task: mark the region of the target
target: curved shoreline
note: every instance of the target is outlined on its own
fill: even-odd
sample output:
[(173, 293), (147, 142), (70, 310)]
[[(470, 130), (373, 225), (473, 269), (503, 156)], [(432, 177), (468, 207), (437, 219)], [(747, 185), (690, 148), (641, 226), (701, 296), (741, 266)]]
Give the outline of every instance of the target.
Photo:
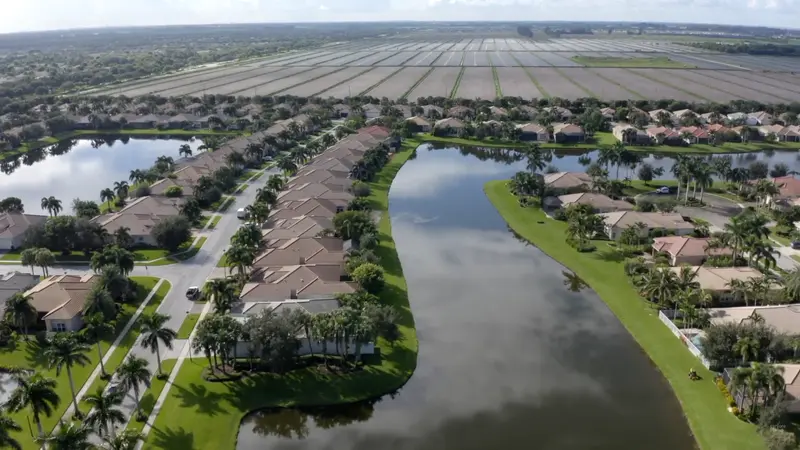
[[(609, 262), (600, 260), (592, 253), (579, 253), (567, 244), (564, 238), (565, 224), (547, 218), (541, 210), (533, 208), (521, 208), (517, 200), (507, 188), (507, 179), (487, 182), (483, 188), (488, 198), (508, 225), (515, 233), (582, 278), (599, 296), (631, 335), (669, 383), (682, 409), (698, 447), (703, 450), (763, 450), (765, 446), (754, 425), (743, 422), (728, 412), (723, 396), (713, 382), (713, 374), (701, 366), (698, 362), (658, 319), (631, 286), (624, 272), (623, 262)], [(686, 371), (690, 367), (700, 367), (701, 382), (687, 380)]]
[(385, 270), (386, 290), (382, 298), (397, 309), (399, 318), (398, 323), (402, 338), (393, 346), (381, 342), (381, 364), (365, 366), (364, 370), (343, 376), (320, 374), (307, 368), (281, 375), (259, 374), (233, 382), (206, 382), (201, 378), (202, 371), (208, 364), (205, 358), (185, 362), (177, 377), (145, 443), (144, 448), (175, 449), (180, 437), (189, 435), (197, 448), (231, 450), (235, 448), (241, 422), (248, 414), (270, 408), (310, 406), (332, 406), (374, 399), (394, 392), (403, 387), (413, 374), (417, 362), (418, 342), (400, 261), (391, 234), (391, 223), (388, 211), (388, 194), (394, 177), (419, 144), (417, 140), (407, 139), (370, 185), (372, 189), (370, 200), (374, 210), (381, 213), (379, 225), (380, 243), (377, 253)]

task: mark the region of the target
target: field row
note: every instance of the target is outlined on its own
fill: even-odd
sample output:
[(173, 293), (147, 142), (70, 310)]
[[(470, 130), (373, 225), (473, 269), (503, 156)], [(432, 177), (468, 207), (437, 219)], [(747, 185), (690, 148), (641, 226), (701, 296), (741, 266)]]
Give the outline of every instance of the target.
[(252, 96), (281, 94), (343, 98), (363, 94), (394, 99), (404, 96), (412, 100), (421, 97), (434, 96), (493, 99), (498, 89), (505, 95), (528, 98), (559, 97), (571, 99), (590, 96), (608, 100), (631, 99), (667, 99), (724, 102), (737, 99), (747, 99), (770, 103), (800, 101), (800, 76), (784, 73), (761, 73), (752, 71), (680, 69), (550, 67), (472, 67), (466, 66), (438, 67), (416, 66), (246, 66), (163, 80), (120, 91), (129, 96), (155, 93), (164, 96), (215, 94)]

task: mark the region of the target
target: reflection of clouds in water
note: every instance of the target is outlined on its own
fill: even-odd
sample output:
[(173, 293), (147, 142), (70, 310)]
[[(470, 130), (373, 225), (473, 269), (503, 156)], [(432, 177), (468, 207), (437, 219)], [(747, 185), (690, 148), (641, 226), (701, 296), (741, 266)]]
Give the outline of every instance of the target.
[(413, 164), (413, 171), (411, 167), (402, 169), (391, 187), (391, 198), (420, 198), (434, 195), (436, 191), (466, 175), (494, 176), (508, 173), (508, 167), (492, 164), (482, 163), (476, 159), (470, 159), (462, 157), (456, 158), (443, 158), (436, 155), (428, 155), (422, 160), (409, 161), (409, 165)]

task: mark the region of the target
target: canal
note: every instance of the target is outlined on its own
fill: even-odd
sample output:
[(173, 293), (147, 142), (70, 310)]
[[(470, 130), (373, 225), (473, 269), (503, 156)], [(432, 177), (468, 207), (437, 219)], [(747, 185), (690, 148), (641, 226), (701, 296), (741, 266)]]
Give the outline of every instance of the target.
[(401, 392), (372, 402), (339, 408), (271, 411), (250, 414), (242, 423), (237, 444), (239, 450), (272, 449), (326, 449), (347, 450), (402, 449), (431, 450), (512, 449), (617, 450), (621, 449), (688, 450), (695, 446), (679, 405), (665, 380), (597, 295), (568, 278), (564, 268), (532, 246), (517, 240), (481, 190), (486, 181), (505, 178), (524, 168), (523, 162), (505, 164), (454, 149), (431, 150), (424, 145), (399, 173), (390, 191), (390, 211), (393, 233), (408, 284), (410, 301), (416, 322), (420, 348), (417, 371)]

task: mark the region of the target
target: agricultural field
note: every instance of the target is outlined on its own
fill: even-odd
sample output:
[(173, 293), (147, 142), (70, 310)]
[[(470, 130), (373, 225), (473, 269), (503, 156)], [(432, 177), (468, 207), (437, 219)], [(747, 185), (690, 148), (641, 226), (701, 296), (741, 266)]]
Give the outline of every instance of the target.
[(137, 96), (151, 93), (166, 96), (214, 94), (235, 95), (266, 95), (278, 93), (306, 96), (314, 95), (341, 98), (366, 92), (370, 95), (389, 98), (451, 95), (459, 74), (464, 69), (456, 97), (491, 98), (497, 93), (496, 80), (503, 95), (531, 98), (547, 97), (580, 98), (591, 94), (605, 100), (640, 99), (667, 99), (722, 102), (734, 99), (749, 99), (768, 103), (800, 101), (800, 59), (716, 53), (663, 40), (637, 39), (570, 38), (539, 40), (492, 35), (481, 38), (455, 36), (436, 40), (388, 38), (341, 42), (313, 50), (295, 51), (208, 68), (163, 75), (122, 83), (97, 90), (98, 94)]

